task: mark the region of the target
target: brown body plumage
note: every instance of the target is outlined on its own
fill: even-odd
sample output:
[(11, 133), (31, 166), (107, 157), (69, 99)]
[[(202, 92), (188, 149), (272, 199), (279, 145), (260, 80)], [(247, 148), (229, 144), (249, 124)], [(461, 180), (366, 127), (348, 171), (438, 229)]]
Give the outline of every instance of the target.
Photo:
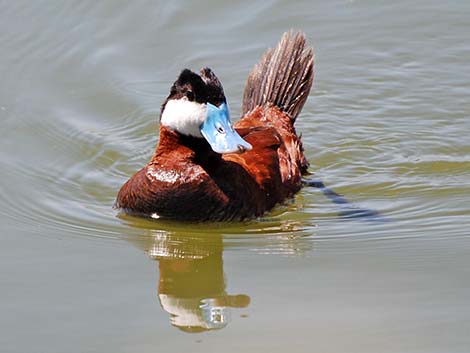
[(253, 146), (252, 150), (239, 154), (235, 153), (219, 154), (212, 151), (208, 143), (202, 139), (184, 135), (161, 125), (159, 144), (150, 162), (123, 185), (118, 195), (116, 205), (128, 213), (157, 218), (161, 217), (185, 220), (238, 220), (260, 216), (301, 189), (301, 175), (306, 172), (308, 166), (300, 139), (295, 132), (294, 123), (308, 96), (313, 80), (313, 50), (305, 46), (305, 37), (301, 34), (286, 33), (276, 48), (269, 50), (254, 68), (248, 79), (243, 98), (243, 117), (234, 125), (237, 132)]

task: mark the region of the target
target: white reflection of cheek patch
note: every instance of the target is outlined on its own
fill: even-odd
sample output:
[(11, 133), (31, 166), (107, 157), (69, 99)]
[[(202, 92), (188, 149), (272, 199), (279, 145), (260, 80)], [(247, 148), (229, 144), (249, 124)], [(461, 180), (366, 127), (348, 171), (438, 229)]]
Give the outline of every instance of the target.
[(166, 103), (161, 119), (161, 124), (184, 135), (198, 137), (202, 137), (200, 131), (200, 127), (206, 118), (207, 109), (206, 104), (189, 101), (186, 97), (176, 100), (171, 100)]

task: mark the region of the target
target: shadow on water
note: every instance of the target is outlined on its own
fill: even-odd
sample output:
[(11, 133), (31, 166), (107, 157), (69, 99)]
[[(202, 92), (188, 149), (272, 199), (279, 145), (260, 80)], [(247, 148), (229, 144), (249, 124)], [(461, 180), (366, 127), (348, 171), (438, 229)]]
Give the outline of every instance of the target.
[(338, 205), (339, 211), (338, 215), (342, 218), (347, 219), (357, 219), (372, 222), (385, 222), (389, 220), (375, 210), (369, 209), (360, 208), (345, 198), (344, 196), (337, 193), (332, 189), (327, 187), (323, 182), (324, 181), (316, 180), (303, 179), (302, 181), (305, 186), (312, 187), (320, 189), (325, 196), (331, 201), (335, 204)]

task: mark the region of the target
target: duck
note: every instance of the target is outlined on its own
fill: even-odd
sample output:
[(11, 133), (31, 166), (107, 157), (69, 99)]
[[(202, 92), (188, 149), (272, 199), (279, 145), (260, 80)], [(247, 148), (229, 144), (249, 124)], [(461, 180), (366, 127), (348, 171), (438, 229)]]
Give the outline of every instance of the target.
[(161, 106), (159, 140), (155, 151), (149, 162), (126, 182), (118, 192), (115, 207), (125, 214), (150, 218), (183, 221), (240, 221), (261, 217), (276, 206), (293, 197), (302, 187), (302, 177), (308, 173), (309, 164), (304, 153), (301, 138), (296, 132), (294, 124), (308, 97), (313, 83), (314, 73), (314, 54), (303, 33), (290, 31), (285, 33), (275, 47), (267, 50), (249, 74), (243, 94), (241, 117), (235, 124), (231, 123), (227, 100), (221, 82), (210, 68), (206, 67), (197, 73), (185, 68), (170, 88), (169, 95)]

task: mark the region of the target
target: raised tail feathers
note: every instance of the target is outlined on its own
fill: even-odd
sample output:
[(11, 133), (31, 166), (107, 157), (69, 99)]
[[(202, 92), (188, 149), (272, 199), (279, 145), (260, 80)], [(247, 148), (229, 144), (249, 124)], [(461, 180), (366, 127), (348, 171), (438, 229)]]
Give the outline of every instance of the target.
[(295, 121), (303, 106), (308, 96), (313, 83), (314, 73), (314, 58), (313, 49), (306, 45), (306, 41), (305, 37), (302, 33), (290, 31), (284, 34), (276, 47), (267, 51), (262, 58), (260, 62), (256, 64), (249, 75), (244, 91), (242, 109), (244, 115), (258, 106), (262, 106), (271, 104), (276, 106), (282, 111), (286, 113)]

